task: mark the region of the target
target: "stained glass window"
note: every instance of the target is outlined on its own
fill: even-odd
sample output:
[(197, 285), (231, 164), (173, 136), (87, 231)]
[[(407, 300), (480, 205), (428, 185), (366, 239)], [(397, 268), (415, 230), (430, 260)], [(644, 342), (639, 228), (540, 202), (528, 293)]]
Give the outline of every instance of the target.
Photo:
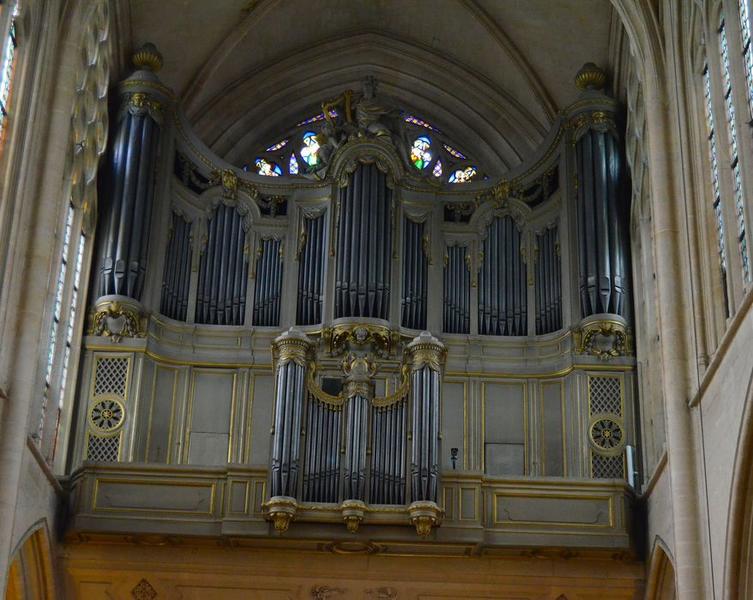
[(257, 169), (258, 174), (265, 176), (281, 176), (282, 172), (281, 168), (276, 163), (270, 162), (263, 158), (260, 157), (255, 160), (255, 164)]
[(0, 145), (2, 141), (6, 124), (9, 107), (8, 105), (12, 87), (12, 81), (14, 69), (17, 43), (15, 25), (15, 21), (12, 19), (5, 39), (0, 50), (3, 54), (0, 57)]
[(441, 159), (438, 159), (434, 166), (432, 173), (433, 176), (438, 178), (442, 176), (443, 169), (442, 167), (442, 163)]
[(726, 281), (727, 263), (725, 243), (725, 228), (721, 203), (721, 194), (720, 190), (718, 154), (714, 122), (710, 75), (708, 66), (706, 66), (703, 73), (705, 110), (706, 115), (711, 172), (713, 199), (713, 208), (715, 217), (720, 265), (724, 287), (726, 292)]
[(64, 393), (67, 381), (69, 363), (70, 359), (71, 347), (76, 319), (80, 282), (85, 244), (85, 235), (81, 233), (78, 239), (78, 247), (74, 269), (72, 287), (72, 293), (65, 340), (65, 347), (63, 359), (59, 401), (57, 407), (62, 408)]
[(404, 121), (411, 124), (426, 128), (437, 133), (441, 133), (441, 131), (426, 121), (412, 115), (404, 115)]
[(281, 149), (287, 145), (289, 140), (289, 139), (286, 138), (272, 145), (267, 148), (266, 149), (267, 152), (273, 152)]
[(419, 136), (413, 143), (411, 150), (410, 160), (417, 169), (422, 170), (431, 163), (431, 154), (430, 150), (431, 146), (431, 139), (427, 136)]
[(750, 0), (739, 0), (739, 14), (741, 30), (743, 53), (743, 61), (746, 80), (747, 94), (749, 106), (750, 116), (753, 117), (753, 48), (751, 45)]
[(318, 153), (320, 146), (316, 136), (317, 136), (316, 132), (308, 131), (303, 134), (303, 145), (300, 152), (301, 158), (310, 166), (316, 166), (318, 162)]
[(736, 124), (736, 118), (730, 69), (729, 51), (725, 23), (722, 19), (719, 31), (719, 39), (721, 59), (724, 99), (729, 140), (729, 151), (734, 183), (735, 210), (737, 218), (737, 233), (744, 280), (748, 283), (751, 279), (745, 225), (743, 193), (738, 152), (738, 146)]
[(299, 165), (295, 153), (293, 153), (290, 157), (288, 171), (290, 175), (297, 175), (299, 172)]
[(444, 149), (452, 156), (459, 159), (464, 160), (467, 158), (465, 155), (451, 146), (447, 144), (443, 144)]
[[(302, 126), (324, 120), (325, 116), (323, 112), (303, 120), (297, 123), (296, 122), (296, 127)], [(331, 109), (328, 111), (330, 116), (334, 118), (338, 116), (338, 113), (336, 109)]]
[(449, 183), (464, 183), (469, 181), (475, 176), (477, 172), (477, 168), (474, 166), (468, 166), (464, 168), (456, 170), (450, 175), (449, 179)]

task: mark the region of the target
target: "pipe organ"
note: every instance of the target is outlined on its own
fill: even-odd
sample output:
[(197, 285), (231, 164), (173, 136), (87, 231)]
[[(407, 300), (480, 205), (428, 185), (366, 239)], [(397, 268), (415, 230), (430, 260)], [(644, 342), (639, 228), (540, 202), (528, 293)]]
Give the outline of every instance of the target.
[[(342, 520), (351, 534), (361, 535), (360, 524), (411, 525), (424, 537), (441, 526), (457, 532), (474, 529), (530, 535), (519, 523), (535, 522), (551, 509), (561, 522), (582, 514), (587, 526), (622, 527), (602, 519), (624, 500), (625, 452), (635, 441), (635, 362), (632, 352), (621, 144), (614, 127), (615, 102), (593, 86), (554, 123), (549, 146), (504, 177), (472, 179), (479, 170), (471, 164), (453, 173), (455, 184), (438, 184), (421, 170), (434, 130), (422, 131), (415, 161), (403, 141), (422, 121), (407, 123), (399, 110), (374, 108), (375, 98), (352, 96), (359, 119), (339, 110), (321, 118), (321, 136), (306, 132), (309, 151), (322, 150), (298, 175), (283, 176), (277, 163), (260, 164), (268, 176), (246, 172), (225, 162), (196, 140), (147, 61), (128, 80), (107, 171), (112, 187), (109, 204), (102, 213), (90, 328), (84, 341), (78, 419), (80, 439), (73, 452), (84, 473), (89, 462), (142, 463), (180, 469), (225, 469), (221, 518), (270, 520), (275, 532)], [(602, 481), (606, 495), (584, 495), (577, 486), (592, 485)], [(118, 422), (100, 419), (103, 410), (117, 410)], [(174, 147), (177, 156), (158, 162), (156, 157)], [(567, 496), (581, 512), (561, 508)], [(566, 530), (553, 545), (571, 543)], [(159, 126), (169, 114), (170, 128)]]

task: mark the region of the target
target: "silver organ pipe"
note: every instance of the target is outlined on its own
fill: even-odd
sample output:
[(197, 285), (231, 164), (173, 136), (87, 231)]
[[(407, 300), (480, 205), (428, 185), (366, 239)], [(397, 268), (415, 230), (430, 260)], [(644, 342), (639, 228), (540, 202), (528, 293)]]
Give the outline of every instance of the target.
[(314, 218), (303, 218), (303, 232), (305, 239), (299, 257), (298, 290), (297, 312), (296, 321), (298, 325), (307, 325), (316, 324), (322, 322), (323, 276), (326, 254), (326, 213)]
[(537, 249), (535, 290), (536, 298), (536, 334), (545, 334), (562, 329), (561, 278), (561, 266), (558, 237), (558, 226), (555, 225), (536, 235), (536, 245)]
[(208, 232), (206, 245), (200, 259), (195, 318), (196, 323), (222, 325), (242, 325), (244, 320), (247, 282), (247, 260), (244, 252), (246, 235), (242, 217), (235, 208), (221, 204), (215, 210), (207, 225)]
[(183, 216), (173, 213), (171, 225), (164, 264), (160, 310), (162, 314), (177, 320), (185, 321), (187, 312), (189, 290), (192, 240), (191, 235), (191, 223), (185, 220)]
[(407, 403), (404, 397), (387, 406), (371, 406), (371, 452), (369, 487), (369, 501), (378, 504), (401, 504), (405, 502), (405, 463), (407, 447), (405, 424), (407, 416)]
[(401, 322), (404, 327), (415, 329), (422, 329), (426, 328), (428, 260), (423, 249), (423, 238), (425, 234), (426, 223), (417, 223), (406, 217), (404, 221), (403, 254), (403, 280), (401, 306)]
[(274, 340), (273, 346), (276, 357), (275, 405), (270, 478), (270, 488), (271, 496), (279, 496), (296, 497), (298, 493), (298, 478), (301, 450), (301, 434), (306, 384), (306, 360), (311, 347), (307, 338), (301, 333), (292, 329)]
[(349, 179), (348, 185), (340, 190), (338, 235), (336, 265), (335, 317), (371, 317), (389, 319), (390, 269), (392, 191), (387, 185), (386, 175), (373, 164), (359, 166)]
[(346, 417), (346, 441), (343, 495), (343, 499), (365, 500), (367, 452), (367, 440), (369, 409), (369, 399), (361, 394), (356, 394), (348, 399), (345, 409)]
[(625, 218), (620, 194), (621, 158), (618, 142), (611, 131), (588, 130), (576, 141), (576, 166), (578, 179), (577, 199), (581, 310), (583, 317), (601, 313), (610, 313), (626, 316), (627, 274), (627, 236), (624, 228)]
[(467, 264), (468, 250), (465, 246), (451, 246), (446, 249), (446, 256), (443, 286), (444, 290), (444, 323), (443, 328), (446, 333), (470, 333), (470, 288), (471, 284), (470, 271)]
[(283, 269), (282, 241), (274, 239), (263, 239), (260, 243), (256, 264), (256, 271), (253, 316), (253, 324), (259, 326), (279, 326)]
[(337, 502), (338, 498), (340, 466), (340, 446), (342, 415), (342, 406), (335, 406), (322, 401), (309, 394), (307, 402), (306, 430), (306, 444), (303, 483), (303, 500), (314, 502)]
[(496, 217), (487, 228), (487, 235), (483, 242), (483, 261), (479, 275), (479, 332), (483, 335), (495, 335), (518, 336), (527, 335), (527, 270), (521, 251), (522, 235), (512, 217), (508, 216)]

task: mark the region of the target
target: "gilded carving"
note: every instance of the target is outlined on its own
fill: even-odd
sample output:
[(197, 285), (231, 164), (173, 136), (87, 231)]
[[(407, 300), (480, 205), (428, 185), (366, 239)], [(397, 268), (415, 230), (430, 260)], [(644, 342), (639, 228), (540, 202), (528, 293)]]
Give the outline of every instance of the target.
[(632, 338), (627, 327), (621, 322), (614, 320), (595, 320), (584, 324), (579, 328), (574, 330), (573, 334), (576, 352), (580, 354), (590, 354), (604, 360), (609, 360), (615, 357), (631, 355), (633, 351), (632, 344)]
[(107, 300), (96, 305), (90, 319), (89, 335), (109, 337), (112, 342), (119, 343), (123, 337), (145, 337), (146, 333), (145, 320), (136, 306), (116, 300)]
[(409, 507), (410, 522), (415, 528), (418, 535), (425, 538), (430, 534), (433, 528), (440, 525), (443, 512), (435, 502), (429, 501), (415, 501)]
[(272, 350), (273, 360), (277, 368), (291, 361), (305, 368), (308, 363), (308, 358), (312, 349), (312, 343), (305, 334), (294, 328), (290, 328), (289, 330), (276, 338), (272, 343)]
[(356, 533), (367, 509), (366, 503), (354, 499), (344, 501), (341, 505), (341, 511), (343, 516), (343, 520), (347, 528), (350, 533)]
[(446, 349), (442, 343), (428, 332), (422, 332), (419, 336), (412, 341), (406, 348), (410, 362), (412, 371), (419, 370), (426, 366), (435, 371), (441, 372), (446, 356)]
[(294, 498), (286, 496), (276, 496), (271, 498), (262, 505), (266, 513), (267, 517), (274, 525), (275, 530), (281, 534), (287, 531), (291, 522), (296, 514), (298, 507), (297, 501)]

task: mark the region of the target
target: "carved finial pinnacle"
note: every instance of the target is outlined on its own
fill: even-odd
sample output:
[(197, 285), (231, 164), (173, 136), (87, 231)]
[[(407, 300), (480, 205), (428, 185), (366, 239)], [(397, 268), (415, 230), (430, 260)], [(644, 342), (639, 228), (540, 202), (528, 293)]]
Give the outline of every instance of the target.
[(135, 67), (140, 70), (149, 70), (155, 72), (159, 71), (163, 64), (163, 57), (154, 44), (150, 43), (146, 43), (133, 53), (132, 60)]
[(576, 75), (575, 79), (575, 83), (578, 88), (582, 90), (600, 90), (604, 88), (606, 84), (606, 73), (602, 69), (592, 62), (588, 62), (583, 65)]

